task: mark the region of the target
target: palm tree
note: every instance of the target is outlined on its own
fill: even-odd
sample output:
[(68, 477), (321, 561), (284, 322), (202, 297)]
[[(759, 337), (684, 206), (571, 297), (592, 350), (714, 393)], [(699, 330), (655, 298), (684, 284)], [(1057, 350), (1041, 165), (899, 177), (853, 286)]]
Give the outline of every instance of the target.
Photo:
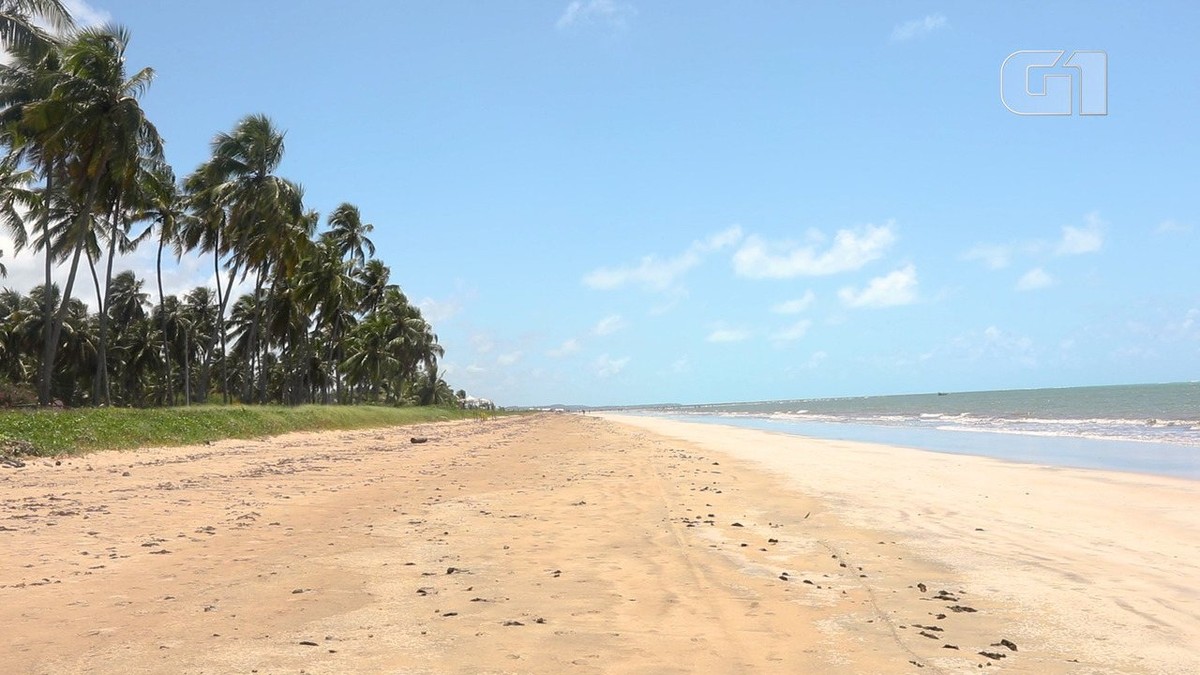
[(390, 269), (380, 260), (373, 258), (366, 261), (364, 266), (357, 270), (356, 274), (361, 291), (359, 307), (361, 315), (369, 315), (375, 312), (382, 302), (387, 292), (391, 289), (398, 289), (398, 287), (390, 283)]
[[(169, 244), (177, 260), (182, 256), (184, 247), (181, 234), (185, 217), (184, 200), (175, 180), (174, 172), (164, 163), (158, 163), (145, 173), (144, 191), (138, 219), (152, 221), (151, 228), (158, 227), (158, 243), (156, 261), (156, 278), (160, 308), (165, 302), (162, 280), (162, 263), (163, 251)], [(167, 314), (163, 313), (160, 317), (161, 342), (165, 374), (165, 399), (168, 405), (174, 405), (173, 378), (171, 352), (168, 335)]]
[(206, 401), (208, 392), (205, 388), (210, 384), (206, 376), (214, 357), (218, 341), (213, 338), (213, 331), (219, 325), (217, 311), (219, 302), (211, 288), (201, 286), (194, 289), (185, 296), (180, 318), (183, 337), (182, 353), (183, 357), (185, 403), (189, 405), (193, 398), (190, 375), (192, 354), (196, 354), (202, 364), (200, 401)]
[(280, 355), (280, 401), (289, 404), (299, 403), (302, 397), (300, 393), (304, 381), (302, 365), (309, 350), (308, 330), (311, 323), (311, 314), (297, 296), (295, 284), (285, 277), (275, 280), (266, 299), (263, 342), (265, 346), (277, 349)]
[(395, 373), (400, 369), (399, 350), (392, 345), (389, 333), (392, 325), (389, 318), (382, 314), (375, 314), (359, 324), (350, 332), (347, 342), (346, 357), (340, 367), (352, 382), (366, 382), (369, 386), (370, 398), (376, 402), (386, 374)]
[(240, 296), (232, 305), (227, 325), (232, 344), (228, 353), (224, 355), (226, 359), (236, 359), (236, 363), (240, 363), (240, 368), (237, 373), (241, 377), (242, 403), (248, 403), (250, 381), (254, 370), (254, 360), (258, 356), (256, 347), (253, 343), (252, 331), (261, 311), (258, 295), (247, 293)]
[[(51, 212), (62, 193), (59, 177), (67, 142), (59, 130), (68, 114), (67, 109), (53, 98), (54, 89), (62, 76), (61, 54), (57, 43), (52, 43), (46, 50), (37, 45), (14, 50), (12, 64), (0, 64), (0, 130), (14, 160), (26, 159), (36, 168), (44, 180), (38, 204), (39, 221), (36, 247), (44, 251), (44, 287), (51, 287), (54, 253), (51, 234)], [(38, 380), (39, 404), (49, 403), (50, 373), (48, 369), (51, 331), (47, 330), (43, 337), (42, 366)], [(51, 326), (54, 309), (50, 302), (51, 294), (43, 292), (43, 326)]]
[[(104, 304), (108, 302), (113, 276), (113, 266), (118, 249), (124, 254), (136, 247), (137, 241), (128, 239), (132, 220), (128, 215), (129, 205), (139, 200), (138, 190), (143, 187), (148, 163), (161, 163), (162, 145), (156, 129), (145, 116), (136, 98), (153, 80), (153, 71), (147, 68), (126, 83), (124, 65), (124, 52), (130, 36), (124, 28), (115, 27), (82, 31), (63, 53), (70, 72), (85, 75), (64, 80), (66, 90), (77, 92), (72, 99), (83, 103), (85, 111), (93, 112), (92, 120), (75, 118), (81, 140), (103, 147), (100, 155), (107, 166), (85, 172), (101, 190), (97, 206), (103, 207), (108, 215), (106, 228), (99, 228), (108, 241), (104, 288)], [(105, 393), (105, 402), (109, 402), (107, 358), (109, 314), (102, 305), (99, 314), (99, 339), (98, 376)]]
[(329, 336), (326, 345), (326, 360), (334, 366), (333, 377), (337, 398), (342, 398), (341, 383), (337, 366), (342, 359), (342, 340), (346, 328), (354, 323), (353, 313), (360, 295), (360, 287), (352, 271), (352, 263), (343, 260), (339, 245), (333, 237), (323, 236), (314, 253), (301, 267), (298, 283), (299, 296), (305, 300), (311, 311), (315, 312), (318, 325), (328, 330)]
[[(137, 100), (153, 80), (153, 70), (146, 68), (127, 78), (123, 56), (130, 37), (124, 28), (114, 27), (78, 31), (70, 37), (62, 52), (63, 76), (58, 79), (49, 98), (29, 104), (26, 114), (35, 119), (50, 118), (62, 120), (54, 136), (62, 137), (69, 152), (63, 157), (62, 166), (67, 182), (67, 193), (73, 204), (73, 222), (56, 243), (62, 251), (70, 251), (71, 265), (59, 310), (53, 319), (42, 362), (42, 380), (48, 384), (62, 328), (61, 324), (68, 310), (80, 258), (94, 231), (94, 216), (98, 206), (116, 214), (140, 162), (162, 158), (162, 146), (157, 131), (146, 117)], [(111, 224), (109, 271), (106, 282), (111, 279), (111, 262), (118, 241), (117, 222)], [(38, 393), (43, 404), (49, 402), (48, 391)], [(107, 326), (101, 312), (101, 335)]]
[[(227, 283), (222, 284), (221, 262), (227, 248), (222, 235), (228, 225), (225, 208), (219, 203), (215, 188), (219, 183), (210, 165), (206, 161), (184, 180), (184, 203), (189, 212), (181, 224), (180, 234), (183, 250), (199, 249), (204, 252), (213, 254), (213, 274), (216, 286), (215, 296), (206, 288), (206, 300), (210, 300), (217, 312), (216, 320), (206, 323), (213, 348), (207, 351), (200, 370), (200, 401), (205, 402), (209, 393), (212, 368), (217, 357), (216, 345), (220, 344), (222, 356), (227, 353), (226, 343), (227, 335), (224, 319), (225, 309), (238, 270), (233, 265), (229, 270)], [(229, 403), (229, 384), (227, 362), (223, 357), (220, 364), (223, 402)]]
[(36, 20), (40, 19), (59, 31), (70, 29), (74, 24), (68, 11), (60, 0), (0, 0), (0, 46), (6, 49), (21, 50), (30, 50), (45, 49), (52, 38), (41, 28), (37, 25)]
[(375, 255), (375, 246), (367, 236), (373, 229), (373, 225), (363, 223), (358, 207), (348, 203), (342, 203), (330, 215), (328, 221), (331, 228), (328, 232), (342, 257), (349, 258), (356, 268), (361, 268), (366, 262), (367, 258)]
[[(280, 245), (288, 239), (287, 230), (306, 219), (302, 206), (302, 194), (298, 185), (274, 174), (283, 157), (284, 135), (266, 115), (250, 115), (240, 121), (230, 133), (220, 133), (212, 140), (212, 157), (202, 168), (205, 173), (194, 180), (203, 188), (205, 205), (222, 210), (225, 219), (216, 251), (231, 254), (227, 264), (233, 272), (240, 271), (243, 279), (248, 272), (255, 272), (255, 297), (261, 296), (274, 257)], [(257, 351), (257, 337), (261, 314), (255, 314), (247, 336), (249, 350)], [(243, 381), (243, 399), (249, 399), (253, 377)], [(228, 289), (220, 305), (222, 319), (229, 296)], [(261, 303), (255, 303), (256, 311), (261, 309)]]

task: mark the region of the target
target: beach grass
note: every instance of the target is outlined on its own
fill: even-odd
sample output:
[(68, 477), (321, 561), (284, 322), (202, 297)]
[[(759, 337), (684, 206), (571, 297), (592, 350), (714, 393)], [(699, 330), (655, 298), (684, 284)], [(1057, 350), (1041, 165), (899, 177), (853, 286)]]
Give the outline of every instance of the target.
[(99, 408), (56, 410), (0, 410), (0, 448), (18, 446), (27, 454), (39, 455), (80, 454), (90, 451), (195, 444), (229, 438), (256, 438), (297, 431), (342, 430), (394, 426), (472, 418), (479, 413), (444, 407), (334, 406), (310, 405), (294, 407), (201, 405), (183, 408), (128, 409), (118, 408)]

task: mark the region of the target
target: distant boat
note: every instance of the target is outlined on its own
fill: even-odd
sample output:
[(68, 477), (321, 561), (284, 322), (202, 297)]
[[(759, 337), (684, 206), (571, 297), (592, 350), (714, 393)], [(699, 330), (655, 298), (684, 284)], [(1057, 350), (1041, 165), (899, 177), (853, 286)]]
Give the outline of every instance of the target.
[(940, 396), (947, 396), (950, 395), (946, 392), (937, 392), (937, 395)]

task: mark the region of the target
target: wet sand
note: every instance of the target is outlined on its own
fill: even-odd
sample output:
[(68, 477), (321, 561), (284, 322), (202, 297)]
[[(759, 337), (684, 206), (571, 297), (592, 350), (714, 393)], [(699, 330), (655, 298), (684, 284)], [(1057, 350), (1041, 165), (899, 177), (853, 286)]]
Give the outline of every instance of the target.
[[(1030, 467), (986, 460), (677, 423), (546, 415), (373, 431), (292, 435), (270, 439), (30, 462), (24, 469), (0, 468), (0, 660), (6, 673), (253, 672), (560, 673), (917, 672), (1196, 672), (1199, 666), (1200, 486), (1196, 482)], [(800, 449), (805, 461), (781, 460)]]

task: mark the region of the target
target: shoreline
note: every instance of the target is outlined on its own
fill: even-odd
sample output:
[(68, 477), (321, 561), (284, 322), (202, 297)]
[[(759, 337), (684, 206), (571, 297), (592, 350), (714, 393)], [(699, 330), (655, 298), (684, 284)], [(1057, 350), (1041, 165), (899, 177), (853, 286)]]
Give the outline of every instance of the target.
[[(588, 415), (541, 415), (348, 432), (291, 434), (280, 438), (123, 453), (108, 452), (0, 471), (0, 619), (8, 630), (0, 659), (15, 672), (413, 672), (417, 673), (978, 672), (979, 668), (1045, 673), (1188, 673), (1200, 666), (1198, 619), (1195, 486), (1185, 481), (1159, 483), (1089, 475), (1083, 484), (1110, 488), (1116, 506), (1058, 489), (1083, 480), (1066, 470), (1033, 470), (975, 458), (787, 438), (762, 432), (680, 424), (661, 429)], [(1119, 516), (1129, 491), (1161, 497), (1154, 520), (1131, 533)], [(1070, 517), (1049, 532), (1030, 531), (1027, 513), (1066, 499)], [(794, 447), (808, 447), (804, 470), (773, 464)], [(1012, 479), (1028, 481), (1032, 497), (1010, 495)]]
[(1200, 480), (1200, 446), (1158, 441), (1085, 436), (1022, 433), (1002, 430), (900, 426), (846, 422), (817, 422), (782, 420), (749, 415), (733, 417), (699, 414), (693, 415), (597, 413), (617, 417), (645, 417), (666, 419), (686, 423), (726, 426), (828, 441), (843, 441), (878, 444), (936, 453), (983, 457), (1018, 463)]

